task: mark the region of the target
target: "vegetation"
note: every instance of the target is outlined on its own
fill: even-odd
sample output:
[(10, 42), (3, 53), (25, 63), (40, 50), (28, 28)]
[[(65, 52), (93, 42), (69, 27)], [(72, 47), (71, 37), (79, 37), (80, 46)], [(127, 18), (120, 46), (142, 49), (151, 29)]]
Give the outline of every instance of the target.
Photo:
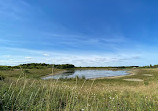
[(110, 67), (112, 66), (104, 67), (76, 67), (72, 64), (54, 64), (38, 63), (30, 63), (26, 64), (21, 64), (17, 66), (0, 66), (0, 70), (6, 70), (21, 69), (19, 68), (26, 69), (45, 69), (55, 67), (53, 68), (62, 69), (74, 68), (81, 69), (111, 69), (109, 70), (114, 69), (124, 69), (139, 68), (158, 68), (158, 65), (151, 65), (151, 64), (148, 66), (140, 66), (142, 67), (138, 66), (120, 66)]
[(158, 65), (154, 65), (150, 64), (149, 66), (142, 66), (145, 68), (158, 68)]
[(0, 66), (0, 70), (11, 70), (13, 68), (10, 66)]
[(138, 68), (140, 66), (119, 66), (111, 67), (113, 66), (110, 66), (106, 67), (75, 67), (78, 68), (94, 68), (92, 69), (99, 68), (105, 68), (110, 69), (114, 68), (115, 70), (115, 68), (119, 69), (130, 68)]
[(52, 64), (38, 63), (32, 63), (28, 64), (22, 64), (18, 66), (21, 67), (25, 69), (32, 69), (37, 68), (35, 69), (48, 68), (54, 67), (60, 69), (74, 68), (75, 66), (71, 64), (56, 64), (58, 65)]
[(38, 63), (30, 63), (26, 64), (22, 64), (17, 66), (0, 66), (0, 70), (7, 70), (20, 69), (20, 68), (25, 69), (41, 69), (52, 68), (53, 67), (59, 69), (76, 68), (75, 67), (75, 66), (71, 64), (52, 64)]
[(0, 75), (0, 80), (4, 80), (6, 78), (4, 76)]
[[(116, 78), (108, 78), (92, 80), (86, 80), (85, 77), (72, 79), (50, 80), (41, 80), (40, 78), (46, 75), (51, 74), (52, 69), (48, 67), (49, 68), (43, 68), (39, 69), (35, 68), (29, 69), (30, 68), (22, 69), (24, 68), (17, 69), (13, 68), (13, 70), (0, 70), (0, 111), (9, 111), (7, 110), (15, 111), (20, 110), (31, 111), (29, 110), (38, 111), (157, 111), (158, 109), (158, 78), (158, 68), (135, 68), (129, 69), (132, 71), (133, 75)], [(126, 81), (126, 79), (140, 79), (143, 81)], [(54, 72), (62, 71), (65, 69), (59, 69), (55, 68)]]
[(61, 65), (56, 65), (53, 67), (60, 69), (75, 68), (75, 66), (71, 64), (63, 64)]

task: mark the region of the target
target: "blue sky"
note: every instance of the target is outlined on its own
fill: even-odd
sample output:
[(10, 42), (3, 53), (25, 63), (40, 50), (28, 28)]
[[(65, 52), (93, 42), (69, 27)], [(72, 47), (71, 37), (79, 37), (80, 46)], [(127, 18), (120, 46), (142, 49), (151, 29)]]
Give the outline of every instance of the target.
[(69, 63), (79, 66), (111, 66), (134, 65), (141, 65), (158, 64), (158, 51), (157, 53), (158, 45), (158, 13), (157, 15), (158, 7), (158, 2), (155, 0), (150, 1), (148, 0), (1, 0), (0, 3), (0, 65), (17, 65), (23, 63), (40, 62), (60, 64)]

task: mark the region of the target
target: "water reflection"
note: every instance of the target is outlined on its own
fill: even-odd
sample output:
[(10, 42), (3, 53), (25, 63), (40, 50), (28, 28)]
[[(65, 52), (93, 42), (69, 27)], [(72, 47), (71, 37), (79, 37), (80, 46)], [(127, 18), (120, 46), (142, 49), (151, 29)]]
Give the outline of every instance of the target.
[(106, 77), (115, 76), (126, 75), (128, 74), (127, 71), (119, 71), (105, 70), (68, 70), (70, 71), (61, 74), (53, 75), (42, 78), (43, 79), (52, 79), (67, 78), (75, 78), (77, 75), (79, 78), (83, 78), (83, 77), (87, 79), (96, 78)]

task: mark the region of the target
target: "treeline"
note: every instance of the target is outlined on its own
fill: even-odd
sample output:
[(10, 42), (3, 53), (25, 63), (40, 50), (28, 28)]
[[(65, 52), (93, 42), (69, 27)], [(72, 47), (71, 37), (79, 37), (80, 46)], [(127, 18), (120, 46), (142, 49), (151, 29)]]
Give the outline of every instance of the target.
[(18, 66), (21, 67), (25, 69), (30, 69), (37, 68), (35, 69), (48, 68), (52, 68), (52, 67), (56, 68), (61, 69), (73, 68), (76, 67), (72, 64), (53, 64), (39, 63), (32, 63), (28, 64), (22, 64)]
[(20, 67), (24, 69), (35, 69), (33, 68), (37, 69), (46, 68), (51, 68), (53, 66), (51, 64), (39, 63), (30, 63), (26, 64), (21, 64), (18, 66), (16, 67), (19, 67), (20, 69)]
[(74, 68), (76, 67), (72, 64), (60, 64), (58, 65), (54, 65), (55, 68), (61, 69)]
[(75, 67), (78, 68), (118, 68), (116, 69), (123, 68), (136, 68), (140, 66), (108, 66), (106, 67)]
[(26, 69), (37, 69), (50, 68), (55, 67), (53, 68), (61, 69), (76, 68), (109, 68), (107, 69), (114, 68), (120, 69), (127, 68), (139, 68), (137, 67), (142, 68), (158, 68), (158, 65), (151, 65), (151, 64), (148, 66), (140, 66), (142, 67), (138, 66), (115, 66), (111, 67), (113, 66), (103, 67), (76, 67), (72, 64), (53, 64), (39, 63), (29, 63), (27, 64), (21, 64), (17, 66), (0, 66), (0, 70), (6, 70), (21, 69), (19, 68)]
[(149, 66), (143, 66), (143, 68), (158, 68), (158, 65), (154, 65), (150, 64)]
[(17, 66), (0, 66), (0, 70), (7, 70), (20, 69), (20, 68), (25, 69), (39, 69), (50, 68), (55, 67), (53, 68), (63, 69), (72, 68), (76, 67), (72, 64), (53, 64), (39, 63), (29, 63), (27, 64), (21, 64)]
[(0, 70), (9, 70), (14, 68), (11, 66), (0, 66)]

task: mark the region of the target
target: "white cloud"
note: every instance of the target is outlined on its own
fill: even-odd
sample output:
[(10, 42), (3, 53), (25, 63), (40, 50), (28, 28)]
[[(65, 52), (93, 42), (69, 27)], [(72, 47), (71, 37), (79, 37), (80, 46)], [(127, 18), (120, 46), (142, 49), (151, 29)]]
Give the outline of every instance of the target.
[(32, 59), (34, 57), (25, 57), (25, 59)]
[(45, 56), (47, 57), (51, 55), (45, 53), (45, 54), (42, 55)]

